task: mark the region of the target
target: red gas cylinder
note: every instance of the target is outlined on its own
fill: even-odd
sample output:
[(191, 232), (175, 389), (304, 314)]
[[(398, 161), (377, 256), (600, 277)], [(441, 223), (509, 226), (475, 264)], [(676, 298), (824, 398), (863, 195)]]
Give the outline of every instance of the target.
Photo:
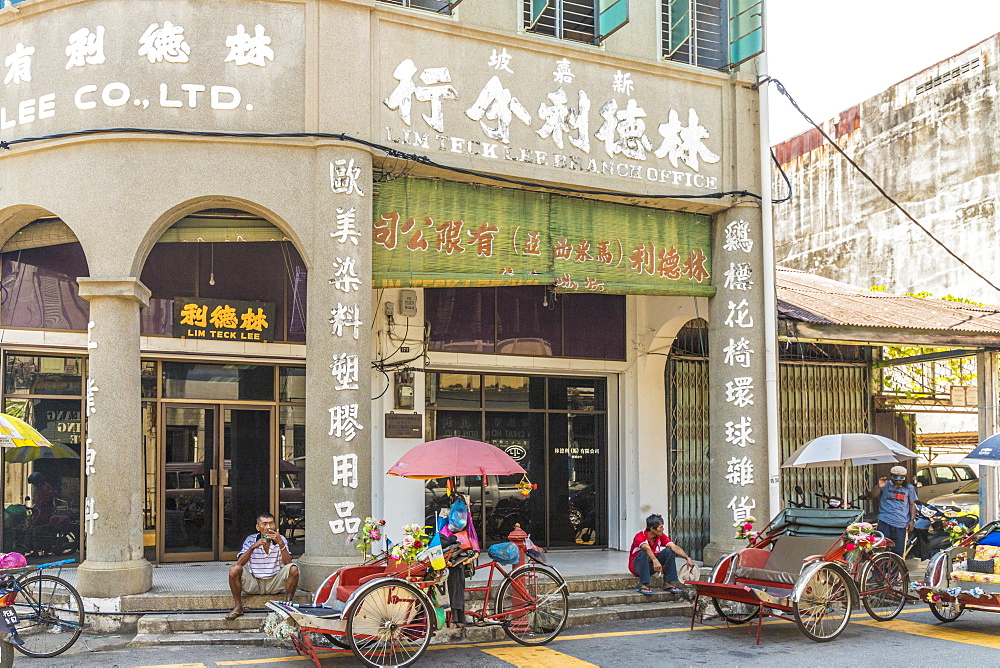
[(520, 524), (515, 524), (515, 528), (508, 534), (508, 540), (516, 545), (519, 550), (519, 558), (517, 564), (519, 566), (523, 565), (526, 561), (526, 549), (525, 542), (528, 538), (528, 534), (521, 529)]

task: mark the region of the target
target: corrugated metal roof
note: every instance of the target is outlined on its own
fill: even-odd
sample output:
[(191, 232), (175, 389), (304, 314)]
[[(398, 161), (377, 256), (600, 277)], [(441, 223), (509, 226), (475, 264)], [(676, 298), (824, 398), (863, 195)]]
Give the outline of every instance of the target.
[(959, 302), (867, 291), (830, 279), (793, 269), (778, 267), (776, 279), (779, 318), (810, 323), (881, 328), (1000, 333), (1000, 306), (980, 306)]

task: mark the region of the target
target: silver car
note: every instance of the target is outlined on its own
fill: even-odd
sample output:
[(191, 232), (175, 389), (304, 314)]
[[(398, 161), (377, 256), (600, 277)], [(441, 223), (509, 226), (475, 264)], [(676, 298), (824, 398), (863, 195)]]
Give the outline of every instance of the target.
[(955, 492), (935, 497), (930, 499), (929, 503), (946, 511), (970, 512), (978, 514), (979, 506), (979, 479), (969, 480), (965, 485), (958, 488)]

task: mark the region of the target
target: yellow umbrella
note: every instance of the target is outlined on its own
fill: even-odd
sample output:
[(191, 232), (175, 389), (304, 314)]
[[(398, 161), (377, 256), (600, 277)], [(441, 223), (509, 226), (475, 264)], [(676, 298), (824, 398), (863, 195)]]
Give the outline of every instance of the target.
[(22, 420), (4, 413), (0, 413), (0, 448), (10, 448), (3, 458), (9, 462), (27, 462), (42, 458), (79, 458), (79, 455), (65, 445), (51, 442), (35, 429)]

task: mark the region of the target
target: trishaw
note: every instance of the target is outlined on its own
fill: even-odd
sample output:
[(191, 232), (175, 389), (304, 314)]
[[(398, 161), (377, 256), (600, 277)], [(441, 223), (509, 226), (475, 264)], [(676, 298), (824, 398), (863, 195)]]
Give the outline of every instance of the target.
[[(311, 658), (319, 668), (313, 634), (325, 635), (336, 648), (350, 651), (368, 666), (408, 666), (420, 658), (436, 631), (451, 623), (445, 607), (448, 568), (434, 569), (431, 559), (420, 559), (411, 564), (392, 560), (387, 553), (362, 565), (343, 568), (330, 575), (318, 589), (310, 606), (271, 601), (267, 606), (295, 625), (291, 638), (297, 653)], [(555, 568), (537, 563), (526, 554), (525, 545), (528, 535), (517, 526), (508, 539), (517, 546), (518, 560), (509, 571), (495, 560), (473, 567), (479, 555), (474, 549), (454, 545), (444, 548), (444, 560), (450, 567), (489, 572), (484, 585), (465, 586), (464, 594), (483, 595), (480, 608), (464, 610), (475, 626), (499, 626), (513, 640), (524, 645), (544, 645), (556, 637), (564, 627), (568, 617), (568, 595), (565, 581)], [(485, 489), (487, 475), (527, 474), (505, 451), (488, 443), (456, 437), (451, 437), (416, 445), (389, 469), (388, 475), (424, 480), (454, 476), (479, 476)], [(485, 519), (485, 492), (480, 497)], [(524, 478), (525, 493), (531, 487)]]
[(848, 624), (854, 605), (860, 602), (870, 616), (879, 621), (890, 621), (901, 611), (908, 597), (908, 573), (904, 561), (888, 550), (892, 543), (879, 534), (870, 549), (847, 552), (845, 542), (847, 527), (861, 520), (861, 512), (854, 509), (785, 508), (758, 535), (751, 546), (725, 556), (716, 564), (707, 582), (690, 582), (697, 592), (692, 620), (692, 628), (698, 615), (700, 596), (711, 597), (713, 606), (726, 623), (742, 624), (757, 618), (756, 637), (759, 645), (762, 619), (769, 616), (793, 621), (808, 638), (820, 642), (836, 639)]
[[(320, 664), (316, 652), (330, 650), (315, 646), (313, 634), (324, 635), (340, 652), (349, 650), (368, 666), (406, 666), (418, 661), (435, 632), (449, 623), (449, 615), (442, 603), (448, 599), (444, 587), (447, 571), (433, 569), (429, 561), (423, 560), (410, 565), (392, 561), (383, 555), (369, 563), (342, 568), (328, 577), (317, 591), (311, 606), (272, 601), (266, 606), (293, 622), (298, 628), (290, 638), (298, 654), (311, 658), (319, 668)], [(493, 560), (475, 567), (476, 571), (489, 570), (484, 584), (465, 587), (465, 593), (482, 593), (482, 604), (476, 609), (466, 609), (465, 614), (475, 626), (499, 626), (512, 640), (525, 645), (543, 645), (554, 639), (564, 628), (568, 615), (568, 597), (566, 584), (557, 570), (525, 558), (522, 544), (520, 562), (509, 570)], [(463, 557), (456, 545), (445, 549), (445, 559), (454, 564)]]
[[(995, 574), (995, 561), (1000, 555), (1000, 522), (991, 522), (973, 534), (959, 541), (956, 545), (933, 556), (929, 562), (923, 581), (911, 585), (912, 593), (928, 603), (933, 614), (942, 622), (953, 622), (966, 610), (1000, 612), (1000, 574)], [(973, 561), (981, 562), (984, 567), (977, 571)]]

